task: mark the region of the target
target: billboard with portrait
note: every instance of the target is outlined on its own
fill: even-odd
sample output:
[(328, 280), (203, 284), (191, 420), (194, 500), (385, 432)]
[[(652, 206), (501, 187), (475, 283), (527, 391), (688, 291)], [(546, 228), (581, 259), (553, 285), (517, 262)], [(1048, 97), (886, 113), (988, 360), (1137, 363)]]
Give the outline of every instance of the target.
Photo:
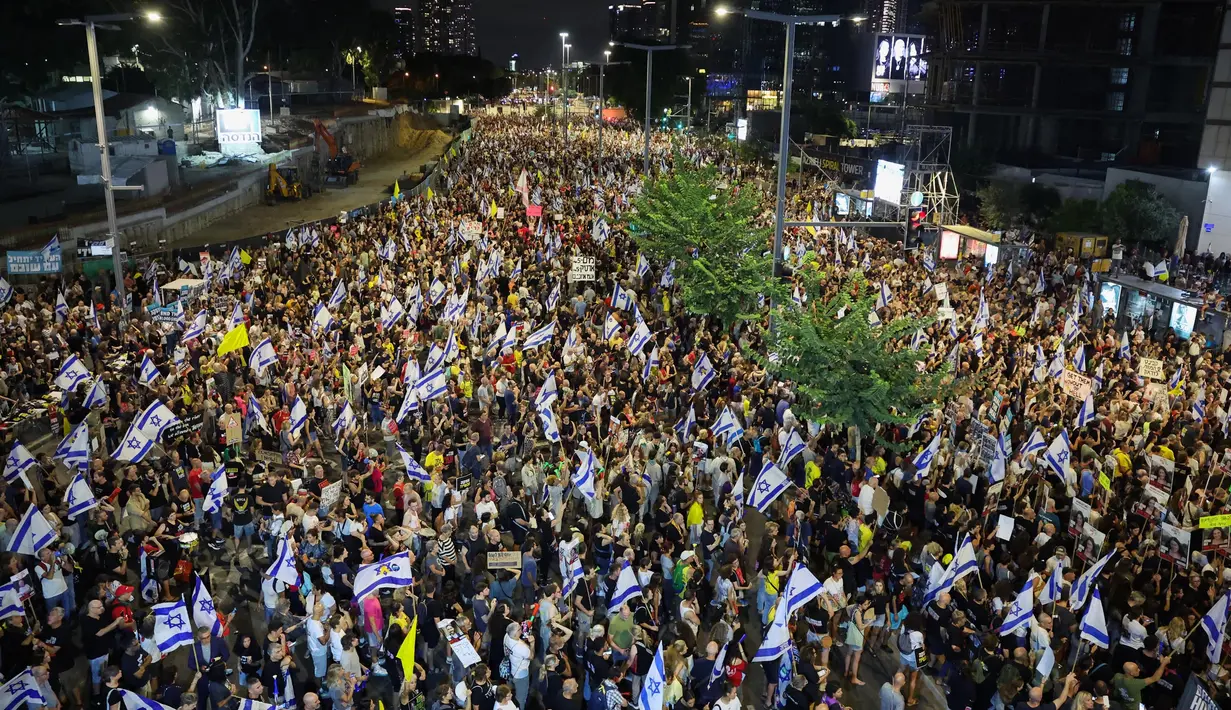
[(923, 93), (928, 70), (926, 37), (922, 35), (881, 34), (876, 36), (873, 50), (871, 80), (871, 102), (876, 103), (893, 102), (892, 95)]

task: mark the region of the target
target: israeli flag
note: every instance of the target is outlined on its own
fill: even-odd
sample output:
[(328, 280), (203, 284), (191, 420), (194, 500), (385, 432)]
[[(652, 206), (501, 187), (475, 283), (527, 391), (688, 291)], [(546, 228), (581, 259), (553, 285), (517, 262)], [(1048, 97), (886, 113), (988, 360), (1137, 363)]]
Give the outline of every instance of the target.
[(642, 596), (642, 590), (637, 580), (635, 568), (629, 564), (625, 564), (619, 575), (616, 586), (608, 603), (609, 613), (613, 613), (630, 600), (634, 598)]
[(501, 344), (501, 350), (513, 350), (516, 348), (518, 327), (519, 326), (515, 325), (507, 329), (503, 340)]
[(701, 358), (697, 361), (691, 376), (691, 385), (694, 392), (700, 392), (715, 378), (716, 372), (709, 359), (707, 354), (702, 354)]
[(646, 324), (642, 321), (639, 321), (628, 341), (627, 346), (630, 352), (635, 356), (640, 356), (641, 352), (651, 339), (652, 335)]
[[(21, 442), (16, 441), (6, 461), (3, 477), (7, 482), (12, 483), (20, 478), (24, 479), (27, 471), (38, 464), (35, 458)], [(27, 488), (31, 487), (27, 482)]]
[(250, 356), (249, 363), (250, 368), (259, 376), (263, 375), (265, 370), (279, 359), (270, 338), (266, 338), (259, 343)]
[(1222, 649), (1226, 636), (1229, 608), (1231, 604), (1231, 590), (1228, 590), (1201, 619), (1201, 624), (1204, 628), (1208, 639), (1207, 646), (1207, 655), (1211, 663), (1217, 666), (1220, 662)]
[(401, 404), (396, 415), (396, 420), (400, 425), (409, 413), (418, 409), (419, 405), (414, 387), (408, 387), (405, 393)]
[(88, 380), (92, 375), (76, 355), (70, 355), (61, 366), (55, 379), (55, 386), (67, 391), (75, 391), (79, 385)]
[(442, 369), (437, 369), (431, 371), (417, 382), (415, 389), (415, 393), (418, 401), (425, 403), (443, 394), (447, 391), (448, 380), (446, 372)]
[(1064, 325), (1063, 338), (1063, 343), (1070, 343), (1077, 337), (1080, 331), (1076, 317), (1070, 314), (1070, 316), (1066, 318)]
[(667, 685), (665, 679), (664, 644), (660, 641), (652, 666), (646, 674), (641, 692), (638, 699), (638, 707), (642, 710), (663, 710), (665, 706), (665, 695)]
[(139, 431), (148, 438), (155, 441), (159, 440), (169, 427), (180, 422), (170, 409), (159, 400), (155, 400), (143, 410), (136, 420), (134, 424)]
[(361, 566), (355, 576), (354, 583), (354, 599), (359, 600), (368, 595), (381, 589), (389, 588), (408, 587), (413, 585), (413, 567), (407, 550), (367, 565)]
[(1059, 600), (1062, 594), (1062, 583), (1064, 571), (1064, 567), (1063, 562), (1058, 561), (1042, 591), (1040, 592), (1039, 601), (1041, 605), (1051, 604)]
[(660, 280), (660, 286), (668, 289), (674, 286), (675, 281), (673, 272), (676, 264), (675, 259), (672, 259), (668, 264), (664, 271)]
[(112, 458), (124, 462), (137, 463), (144, 459), (153, 447), (153, 441), (142, 433), (135, 422), (129, 428), (125, 436), (121, 441), (118, 449), (112, 454)]
[(787, 601), (786, 611), (788, 616), (793, 614), (822, 593), (822, 584), (812, 572), (803, 563), (797, 563), (790, 577), (785, 594)]
[(642, 374), (643, 380), (648, 382), (651, 376), (653, 368), (658, 367), (661, 365), (660, 357), (656, 348), (651, 348), (649, 354), (644, 365)]
[(1059, 378), (1065, 369), (1066, 358), (1064, 345), (1061, 342), (1058, 346), (1054, 356), (1048, 368), (1047, 375), (1053, 378)]
[(1037, 299), (1035, 304), (1030, 321), (1030, 325), (1033, 326), (1036, 324), (1041, 314), (1043, 301)]
[(300, 575), (296, 568), (295, 560), (291, 552), (289, 542), (283, 538), (278, 540), (277, 554), (273, 563), (266, 571), (267, 576), (283, 582), (289, 586), (298, 586)]
[(574, 326), (569, 332), (565, 345), (565, 349), (574, 349), (578, 347), (580, 341), (579, 330), (579, 326)]
[(941, 565), (939, 561), (935, 562), (930, 570), (927, 588), (924, 598), (924, 605), (929, 604), (941, 595), (952, 588), (956, 580), (953, 573), (956, 569), (956, 559), (947, 567)]
[(611, 298), (611, 306), (613, 309), (628, 310), (633, 306), (633, 300), (627, 291), (622, 288), (618, 282), (614, 286)]
[(26, 512), (21, 517), (21, 522), (17, 524), (17, 530), (9, 540), (9, 546), (6, 550), (21, 555), (35, 555), (41, 550), (55, 541), (55, 531), (42, 513), (38, 511), (38, 506), (26, 506)]
[(1039, 277), (1035, 287), (1033, 291), (1033, 295), (1040, 295), (1044, 293), (1046, 289), (1046, 284), (1043, 273), (1041, 268), (1039, 272)]
[(927, 447), (916, 456), (913, 462), (917, 472), (916, 479), (922, 479), (927, 477), (939, 451), (941, 436), (939, 429)]
[(998, 445), (989, 469), (989, 477), (992, 482), (998, 482), (1004, 479), (1006, 471), (1007, 459), (1010, 454), (1009, 445), (1006, 433), (1002, 432), (999, 437)]
[(27, 704), (31, 707), (41, 707), (47, 705), (47, 700), (39, 689), (39, 684), (35, 679), (31, 668), (28, 668), (17, 674), (0, 688), (0, 710), (16, 710)]
[(327, 332), (335, 321), (328, 308), (323, 304), (318, 303), (314, 308), (312, 320), (313, 326), (313, 330), (318, 330), (323, 332)]
[(929, 252), (924, 255), (922, 262), (922, 266), (930, 273), (935, 271), (935, 263), (931, 253)]
[(643, 278), (650, 272), (650, 265), (644, 254), (639, 254), (638, 256), (637, 271), (638, 277)]
[(417, 383), (421, 375), (419, 364), (415, 359), (409, 358), (403, 367), (402, 380), (403, 384), (412, 386)]
[(522, 346), (522, 350), (527, 350), (541, 346), (550, 342), (554, 335), (554, 331), (557, 323), (553, 320), (552, 322), (536, 331), (528, 336)]
[(272, 434), (268, 422), (258, 401), (252, 394), (249, 394), (247, 405), (248, 405), (248, 418), (267, 433)]
[(451, 362), (457, 359), (460, 354), (460, 348), (455, 331), (451, 329), (444, 350), (444, 358), (445, 362)]
[(430, 302), (433, 306), (438, 305), (443, 298), (446, 292), (446, 287), (444, 283), (442, 283), (438, 277), (435, 277), (429, 287), (428, 297)]
[(349, 401), (345, 401), (345, 404), (332, 425), (332, 429), (336, 438), (340, 438), (349, 432), (356, 424), (356, 417)]
[(405, 308), (395, 296), (387, 309), (383, 304), (381, 307), (381, 324), (383, 329), (388, 330), (392, 328), (401, 318), (405, 316)]
[(292, 405), (289, 422), (290, 422), (291, 432), (292, 436), (297, 437), (307, 422), (308, 416), (308, 412), (303, 401), (297, 396)]
[(74, 477), (66, 492), (66, 501), (68, 508), (68, 517), (73, 520), (99, 505), (90, 487), (82, 473), (78, 472)]
[(0, 586), (0, 621), (15, 616), (25, 616), (25, 608), (18, 589), (18, 581), (12, 581)]
[(874, 308), (879, 309), (886, 307), (893, 299), (893, 295), (888, 286), (883, 280), (880, 285), (879, 294)]
[(1080, 638), (1104, 649), (1108, 649), (1110, 641), (1100, 594), (1096, 585), (1092, 592), (1090, 604), (1082, 620), (1080, 627)]
[(766, 662), (780, 658), (787, 650), (790, 643), (790, 634), (787, 624), (789, 615), (787, 611), (787, 599), (785, 595), (780, 595), (774, 614), (774, 618), (766, 632), (763, 642), (754, 655), (753, 662)]
[(519, 258), (511, 272), (509, 278), (514, 279), (518, 278), (522, 273), (522, 259)]
[(1192, 405), (1192, 414), (1195, 420), (1200, 421), (1205, 419), (1206, 415), (1206, 405), (1207, 405), (1204, 388), (1199, 394), (1197, 398)]
[(207, 512), (213, 513), (221, 510), (228, 492), (229, 488), (226, 475), (220, 470), (216, 470), (205, 499), (203, 503), (203, 509)]
[(83, 419), (60, 443), (53, 454), (53, 458), (62, 461), (67, 468), (74, 468), (83, 469), (88, 468), (90, 455), (89, 434), (86, 420)]
[(433, 371), (441, 367), (445, 362), (445, 351), (436, 344), (433, 344), (425, 363), (425, 366), (428, 371)]
[(977, 571), (978, 566), (972, 541), (970, 535), (968, 534), (964, 536), (962, 543), (958, 546), (956, 555), (952, 561), (951, 568), (951, 574), (954, 583), (970, 573)]
[(619, 321), (615, 318), (613, 314), (609, 313), (605, 317), (603, 337), (605, 341), (609, 341), (618, 334), (620, 327)]
[(108, 400), (108, 392), (106, 387), (101, 378), (98, 378), (87, 392), (83, 405), (86, 409), (93, 409), (94, 407), (106, 405)]
[(326, 305), (328, 308), (335, 309), (341, 305), (347, 295), (347, 291), (342, 280), (339, 280), (336, 285), (334, 290)]
[(1066, 431), (1062, 430), (1055, 438), (1044, 455), (1045, 460), (1061, 479), (1065, 479), (1065, 470), (1069, 463), (1071, 452), (1071, 443)]
[(1102, 571), (1117, 551), (1113, 550), (1083, 572), (1074, 583), (1071, 589), (1069, 599), (1069, 606), (1072, 611), (1077, 611), (1084, 605), (1090, 592)]
[(137, 380), (141, 385), (151, 386), (155, 379), (161, 375), (147, 352), (141, 362)]
[(553, 443), (559, 443), (561, 438), (555, 416), (550, 407), (543, 407), (538, 410), (539, 417), (541, 418), (544, 431), (544, 435), (547, 440)]
[(236, 302), (232, 313), (228, 321), (228, 330), (234, 329), (240, 325), (245, 323), (245, 320), (240, 302)]
[(697, 421), (695, 411), (695, 406), (691, 406), (684, 418), (673, 427), (683, 442), (686, 442), (692, 438), (691, 432)]
[(913, 351), (917, 351), (925, 341), (926, 343), (928, 339), (922, 328), (918, 328), (912, 338), (910, 346)]
[(450, 297), (446, 305), (442, 318), (446, 321), (454, 321), (460, 319), (465, 313), (469, 297), (468, 290), (462, 294), (456, 294)]
[(400, 444), (395, 442), (396, 447), (403, 464), (406, 470), (407, 476), (413, 480), (423, 482), (429, 482), (431, 479), (430, 473), (417, 462), (413, 458)]
[(1033, 618), (1034, 597), (1033, 588), (1033, 580), (1027, 580), (1015, 599), (1004, 621), (999, 630), (999, 635), (1005, 636), (1024, 628), (1028, 628)]
[(1119, 354), (1122, 359), (1129, 359), (1131, 356), (1131, 349), (1127, 329), (1122, 335), (1121, 341), (1119, 349)]
[[(213, 636), (222, 637), (223, 626), (217, 614), (212, 597), (199, 575), (194, 575), (195, 579), (194, 589), (191, 597), (192, 601), (192, 619), (197, 628), (208, 628)], [(225, 476), (220, 477), (225, 481)]]
[(580, 559), (574, 558), (567, 565), (568, 571), (563, 580), (563, 586), (561, 592), (562, 596), (566, 597), (572, 593), (580, 581), (584, 576), (584, 570)]
[(1047, 444), (1041, 428), (1036, 428), (1021, 451), (1023, 455), (1033, 454), (1046, 448)]
[(559, 397), (558, 388), (555, 376), (553, 371), (544, 382), (535, 398), (535, 409), (541, 409), (549, 406)]
[(1104, 364), (1100, 362), (1092, 379), (1092, 392), (1099, 392), (1103, 387), (1105, 382), (1104, 377)]
[(978, 308), (973, 324), (973, 328), (976, 332), (981, 331), (987, 328), (990, 322), (990, 312), (983, 292), (981, 289)]
[(1092, 395), (1088, 395), (1080, 408), (1074, 423), (1076, 428), (1082, 428), (1096, 419), (1096, 412), (1093, 397)]
[(1183, 370), (1182, 366), (1175, 371), (1175, 372), (1168, 381), (1168, 389), (1169, 391), (1177, 389), (1181, 385)]
[(554, 311), (559, 301), (561, 290), (560, 283), (557, 281), (552, 290), (549, 294), (546, 300), (546, 310), (549, 312)]
[(69, 309), (63, 291), (57, 293), (56, 303), (54, 309), (55, 316), (58, 323), (62, 322), (66, 319)]
[(1077, 371), (1084, 373), (1086, 369), (1087, 361), (1085, 350), (1085, 346), (1082, 344), (1078, 344), (1075, 349), (1073, 361), (1074, 366)]
[(206, 310), (201, 310), (194, 318), (192, 325), (183, 332), (180, 339), (182, 343), (188, 343), (201, 337), (205, 334), (208, 323), (208, 314)]
[(730, 412), (729, 408), (724, 407), (711, 428), (712, 433), (715, 438), (724, 437), (728, 437), (734, 431), (739, 428), (739, 423)]
[(589, 448), (584, 448), (577, 451), (576, 455), (580, 462), (578, 467), (571, 476), (571, 483), (586, 497), (592, 499), (596, 496), (595, 485), (595, 478), (597, 471), (597, 458)]
[(189, 613), (182, 599), (177, 601), (158, 604), (153, 605), (152, 610), (155, 618), (154, 639), (160, 652), (165, 655), (182, 646), (187, 646), (193, 644), (193, 632), (189, 619)]
[(763, 466), (748, 496), (747, 505), (755, 508), (763, 514), (772, 502), (790, 485), (790, 481), (782, 470), (771, 461), (766, 461)]

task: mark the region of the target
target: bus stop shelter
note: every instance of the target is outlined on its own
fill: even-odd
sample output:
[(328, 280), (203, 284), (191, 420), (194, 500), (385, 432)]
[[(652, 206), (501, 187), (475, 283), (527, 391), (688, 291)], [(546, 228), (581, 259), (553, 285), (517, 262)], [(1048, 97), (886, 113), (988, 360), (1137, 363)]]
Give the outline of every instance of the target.
[(1140, 323), (1155, 338), (1165, 337), (1169, 329), (1185, 340), (1195, 331), (1204, 333), (1220, 346), (1223, 340), (1222, 332), (1225, 327), (1225, 318), (1217, 319), (1224, 322), (1218, 326), (1205, 312), (1204, 303), (1200, 296), (1169, 285), (1126, 274), (1099, 274), (1099, 297), (1096, 303), (1096, 317), (1114, 317), (1116, 329), (1122, 331)]

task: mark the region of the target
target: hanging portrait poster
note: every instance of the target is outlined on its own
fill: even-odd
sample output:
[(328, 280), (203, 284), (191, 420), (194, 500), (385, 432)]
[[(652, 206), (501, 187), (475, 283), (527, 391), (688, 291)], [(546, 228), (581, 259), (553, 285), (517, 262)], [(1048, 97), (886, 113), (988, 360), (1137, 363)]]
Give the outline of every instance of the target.
[(1202, 541), (1201, 549), (1204, 551), (1214, 551), (1225, 555), (1231, 552), (1231, 527), (1214, 527), (1216, 528), (1201, 529)]
[(1158, 530), (1159, 540), (1159, 554), (1161, 559), (1175, 563), (1180, 568), (1186, 567), (1190, 557), (1191, 541), (1191, 533), (1163, 521), (1159, 526)]
[(1068, 532), (1076, 537), (1081, 535), (1086, 524), (1090, 520), (1091, 512), (1091, 507), (1089, 503), (1080, 499), (1074, 498), (1072, 501), (1072, 508), (1070, 514), (1068, 526)]
[(1149, 455), (1149, 475), (1148, 486), (1156, 489), (1169, 496), (1172, 491), (1175, 466), (1175, 462), (1158, 455)]
[(1142, 495), (1140, 499), (1132, 504), (1130, 512), (1146, 519), (1148, 527), (1153, 525), (1154, 521), (1160, 520), (1167, 503), (1167, 493), (1148, 485), (1142, 491)]
[(1105, 539), (1105, 534), (1095, 528), (1088, 522), (1083, 525), (1082, 533), (1078, 541), (1076, 555), (1082, 561), (1089, 563), (1099, 560)]

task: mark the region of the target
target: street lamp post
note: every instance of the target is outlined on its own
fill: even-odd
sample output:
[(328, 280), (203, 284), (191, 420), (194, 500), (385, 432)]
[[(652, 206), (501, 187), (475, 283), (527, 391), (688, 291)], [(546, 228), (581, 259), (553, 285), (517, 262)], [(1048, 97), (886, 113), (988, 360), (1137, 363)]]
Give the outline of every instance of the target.
[[(139, 16), (132, 14), (89, 15), (80, 20), (62, 20), (57, 23), (61, 26), (85, 26), (91, 78), (92, 95), (100, 157), (101, 181), (103, 186), (108, 225), (108, 236), (111, 240), (113, 277), (123, 320), (128, 318), (128, 305), (124, 282), (121, 236), (118, 229), (114, 194), (115, 190), (142, 190), (143, 186), (113, 186), (101, 84), (101, 74), (96, 35), (96, 29), (119, 30), (112, 22), (135, 20)], [(161, 15), (156, 12), (148, 12), (143, 16), (148, 22), (157, 23), (161, 21)]]
[(358, 61), (358, 53), (362, 52), (362, 47), (356, 47), (352, 50), (348, 50), (351, 59), (352, 73), (352, 97), (358, 96), (356, 78), (355, 66)]
[(568, 32), (561, 32), (559, 35), (561, 39), (561, 69), (559, 85), (560, 85), (561, 107), (561, 120), (563, 123), (564, 117), (564, 91), (565, 69), (566, 58), (565, 57), (566, 52), (565, 45), (567, 44)]
[(565, 44), (564, 69), (562, 73), (562, 103), (564, 111), (564, 136), (566, 148), (568, 141), (568, 130), (570, 115), (570, 109), (567, 94), (567, 69), (571, 52), (571, 44)]
[(599, 121), (597, 145), (597, 152), (599, 164), (601, 170), (602, 152), (602, 140), (604, 119), (603, 114), (605, 106), (605, 93), (604, 88), (605, 66), (610, 60), (611, 50), (604, 50), (604, 62), (599, 65), (600, 70), (599, 83), (599, 113), (598, 117)]
[(692, 86), (693, 76), (687, 76), (686, 79), (688, 86), (688, 91), (686, 103), (686, 122), (685, 126), (686, 130), (691, 128), (691, 110)]
[(692, 45), (646, 45), (630, 43), (618, 42), (616, 44), (632, 49), (644, 50), (647, 56), (646, 79), (644, 143), (643, 168), (644, 174), (648, 176), (650, 172), (651, 91), (652, 85), (652, 60), (654, 52), (667, 50), (684, 49), (690, 49)]

